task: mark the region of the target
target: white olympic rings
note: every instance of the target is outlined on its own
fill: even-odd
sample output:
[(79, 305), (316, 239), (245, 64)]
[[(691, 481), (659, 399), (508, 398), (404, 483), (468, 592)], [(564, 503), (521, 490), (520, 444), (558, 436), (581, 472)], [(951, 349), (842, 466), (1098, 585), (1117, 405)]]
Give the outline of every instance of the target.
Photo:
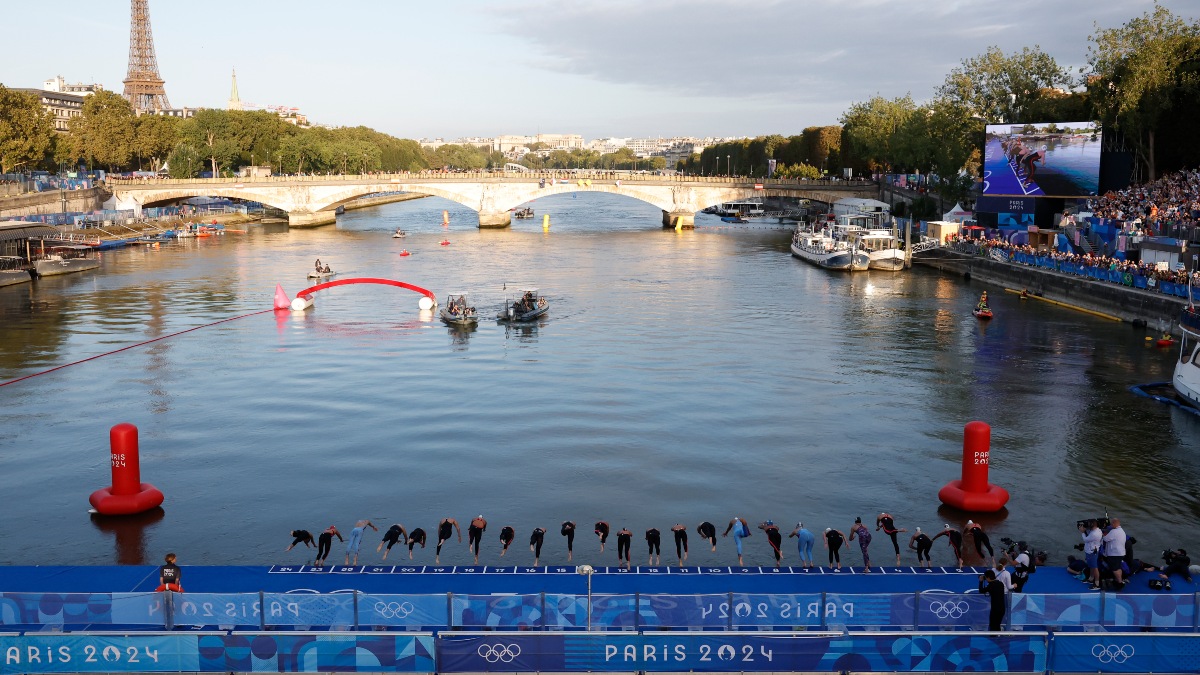
[(508, 663), (514, 661), (521, 653), (521, 649), (519, 645), (515, 644), (499, 644), (481, 644), (477, 649), (477, 653), (489, 663), (503, 662)]
[(964, 616), (969, 610), (969, 606), (967, 602), (963, 601), (931, 601), (929, 609), (934, 615), (940, 619), (955, 619)]
[(1133, 646), (1129, 644), (1121, 645), (1113, 645), (1095, 644), (1091, 651), (1092, 655), (1096, 657), (1100, 663), (1123, 663), (1134, 655), (1134, 650)]
[(407, 601), (401, 602), (387, 602), (381, 601), (376, 603), (374, 607), (376, 612), (383, 618), (405, 618), (412, 614), (415, 609), (413, 605)]

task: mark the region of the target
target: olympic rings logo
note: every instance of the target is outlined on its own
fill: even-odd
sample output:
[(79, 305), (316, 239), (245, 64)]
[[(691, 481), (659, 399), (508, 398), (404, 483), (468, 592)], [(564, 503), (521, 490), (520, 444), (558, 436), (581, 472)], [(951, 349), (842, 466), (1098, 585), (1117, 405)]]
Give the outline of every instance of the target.
[(930, 603), (929, 609), (934, 615), (940, 619), (956, 619), (965, 615), (969, 609), (968, 603), (964, 601), (934, 601)]
[(521, 653), (521, 649), (519, 645), (515, 644), (483, 644), (478, 647), (477, 652), (480, 656), (490, 663), (502, 662), (509, 663), (515, 660)]
[(374, 607), (376, 612), (384, 618), (405, 618), (412, 614), (415, 609), (413, 605), (407, 601), (401, 602), (385, 602), (381, 601), (376, 603)]
[(1122, 645), (1108, 645), (1098, 644), (1093, 646), (1091, 651), (1092, 655), (1096, 657), (1100, 663), (1124, 663), (1135, 654), (1133, 646), (1128, 644)]

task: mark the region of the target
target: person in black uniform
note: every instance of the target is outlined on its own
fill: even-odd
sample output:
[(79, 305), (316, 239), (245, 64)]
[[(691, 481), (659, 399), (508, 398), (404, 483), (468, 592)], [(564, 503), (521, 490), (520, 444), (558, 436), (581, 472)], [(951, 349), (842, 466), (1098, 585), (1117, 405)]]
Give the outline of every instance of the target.
[(448, 541), (453, 533), (457, 532), (459, 542), (461, 543), (461, 531), (456, 520), (452, 518), (446, 518), (439, 522), (438, 533), (438, 539), (435, 551), (435, 563), (440, 564), (440, 552), (445, 541)]
[(622, 528), (617, 534), (618, 558), (621, 567), (629, 568), (630, 560), (630, 551), (632, 532), (626, 528)]
[(181, 570), (176, 564), (176, 554), (172, 553), (168, 553), (165, 557), (165, 564), (160, 567), (160, 584), (156, 590), (160, 592), (168, 590), (175, 592), (184, 592), (180, 585), (181, 579)]
[(998, 580), (995, 570), (989, 568), (980, 578), (980, 593), (987, 593), (990, 599), (989, 624), (988, 631), (1000, 631), (1006, 608), (1006, 590), (1004, 584)]
[(978, 555), (983, 558), (983, 549), (986, 548), (988, 552), (987, 560), (989, 567), (994, 565), (994, 552), (988, 536), (982, 529), (980, 525), (969, 519), (965, 529), (967, 534), (971, 535)]
[(560, 531), (561, 535), (567, 538), (568, 562), (573, 561), (573, 541), (576, 525), (573, 521), (564, 521), (561, 526)]
[(676, 524), (671, 529), (674, 535), (675, 544), (680, 568), (682, 564), (687, 558), (688, 550), (688, 540), (687, 527), (682, 524)]
[(915, 533), (910, 537), (909, 548), (917, 550), (918, 563), (919, 567), (927, 568), (931, 566), (930, 552), (933, 544), (932, 539), (926, 534), (921, 531), (920, 527), (917, 527)]
[(600, 545), (600, 552), (604, 551), (606, 541), (610, 531), (610, 527), (608, 523), (604, 521), (599, 521), (595, 523), (594, 530), (595, 534), (599, 537)]
[(409, 557), (411, 561), (413, 558), (413, 549), (416, 544), (420, 544), (421, 548), (425, 548), (427, 535), (425, 531), (421, 528), (415, 528), (408, 536), (408, 541)]
[(824, 546), (828, 549), (829, 563), (832, 568), (840, 570), (840, 549), (842, 545), (846, 540), (845, 535), (838, 530), (830, 528), (826, 528), (824, 534)]
[(900, 548), (898, 543), (897, 534), (903, 532), (908, 532), (903, 528), (896, 528), (892, 516), (885, 512), (880, 514), (877, 520), (877, 532), (881, 529), (889, 536), (893, 544), (896, 555), (896, 564), (900, 566), (901, 562)]
[(383, 552), (382, 560), (386, 560), (391, 548), (400, 541), (402, 537), (407, 541), (407, 533), (405, 529), (402, 525), (397, 523), (392, 525), (385, 533), (380, 543), (377, 547), (377, 552), (381, 551), (384, 544), (387, 543), (387, 550)]
[(540, 562), (540, 555), (543, 543), (545, 533), (545, 529), (538, 527), (533, 530), (530, 540), (530, 548), (534, 555), (534, 567), (539, 566)]
[(764, 531), (773, 550), (777, 568), (781, 566), (782, 554), (781, 548), (782, 540), (781, 534), (778, 528), (772, 520), (768, 520), (757, 526)]
[(660, 561), (661, 549), (661, 532), (656, 528), (651, 528), (646, 531), (645, 536), (648, 545), (649, 553), (648, 565), (658, 565)]
[(962, 555), (962, 534), (948, 524), (945, 524), (943, 531), (932, 537), (933, 541), (945, 535), (956, 557), (956, 566), (958, 571), (962, 571), (963, 562)]
[(712, 522), (704, 521), (697, 528), (697, 533), (702, 539), (706, 539), (711, 542), (712, 550), (715, 552), (717, 544), (716, 529)]
[(515, 537), (515, 530), (510, 526), (504, 526), (500, 532), (500, 540), (503, 546), (501, 554), (501, 558), (504, 556)]
[(290, 550), (298, 544), (303, 543), (308, 547), (313, 547), (315, 544), (313, 536), (306, 530), (291, 530), (291, 535), (294, 539), (292, 543), (285, 549), (285, 552)]
[(473, 550), (474, 556), (474, 563), (478, 565), (479, 548), (482, 540), (482, 536), (487, 526), (487, 521), (480, 515), (471, 521), (468, 530), (469, 535), (468, 540), (468, 548)]
[(340, 542), (345, 540), (334, 525), (331, 525), (318, 536), (318, 549), (316, 558), (314, 561), (314, 566), (319, 567), (323, 566), (325, 560), (330, 553), (333, 536), (337, 536)]

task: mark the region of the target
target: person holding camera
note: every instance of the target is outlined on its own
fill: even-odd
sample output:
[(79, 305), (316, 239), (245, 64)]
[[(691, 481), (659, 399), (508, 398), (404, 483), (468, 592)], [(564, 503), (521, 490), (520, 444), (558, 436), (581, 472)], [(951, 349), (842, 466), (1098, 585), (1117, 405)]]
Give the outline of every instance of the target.
[(1103, 535), (1095, 519), (1089, 519), (1085, 524), (1078, 526), (1083, 540), (1082, 544), (1076, 545), (1077, 549), (1082, 550), (1085, 556), (1085, 561), (1089, 571), (1089, 579), (1091, 583), (1090, 590), (1100, 590), (1099, 552), (1103, 539)]
[(1121, 589), (1124, 585), (1122, 564), (1126, 556), (1126, 544), (1127, 536), (1120, 523), (1120, 519), (1114, 518), (1110, 520), (1111, 528), (1103, 537), (1104, 554), (1108, 566), (1112, 572), (1117, 590)]
[(1192, 581), (1189, 568), (1191, 564), (1190, 558), (1184, 549), (1180, 548), (1175, 550), (1165, 550), (1162, 555), (1163, 559), (1166, 564), (1159, 575), (1159, 579), (1168, 580), (1171, 574), (1177, 574), (1183, 577), (1190, 584)]

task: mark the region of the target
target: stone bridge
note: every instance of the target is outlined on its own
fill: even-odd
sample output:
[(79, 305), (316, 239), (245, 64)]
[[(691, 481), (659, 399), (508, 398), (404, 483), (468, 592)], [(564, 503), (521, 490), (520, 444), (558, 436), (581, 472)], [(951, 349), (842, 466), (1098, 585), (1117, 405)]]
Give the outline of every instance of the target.
[(480, 228), (499, 228), (511, 225), (511, 209), (541, 197), (570, 192), (604, 192), (623, 195), (652, 204), (663, 211), (663, 227), (694, 227), (694, 214), (712, 205), (758, 197), (793, 197), (830, 203), (844, 197), (878, 197), (879, 189), (874, 182), (854, 181), (767, 180), (761, 179), (655, 175), (630, 172), (560, 172), (489, 172), (457, 173), (428, 172), (353, 176), (281, 176), (235, 179), (108, 179), (118, 209), (132, 209), (177, 203), (198, 196), (220, 197), (261, 203), (287, 212), (291, 227), (315, 226), (334, 223), (336, 207), (363, 196), (388, 192), (407, 192), (446, 198), (478, 212)]

